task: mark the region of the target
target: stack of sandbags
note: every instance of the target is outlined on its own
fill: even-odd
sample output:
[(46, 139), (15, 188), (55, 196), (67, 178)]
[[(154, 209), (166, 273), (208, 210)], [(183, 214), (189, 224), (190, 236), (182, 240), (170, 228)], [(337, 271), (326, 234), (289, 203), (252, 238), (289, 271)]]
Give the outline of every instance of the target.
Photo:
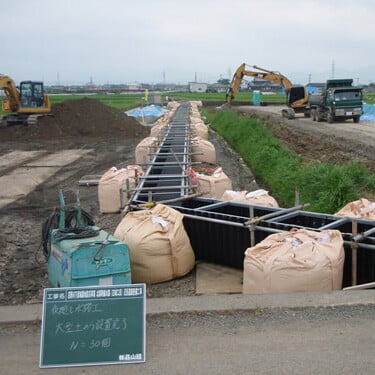
[(197, 112), (191, 112), (189, 116), (190, 123), (194, 123), (200, 121), (202, 121), (201, 115), (198, 110)]
[(288, 232), (273, 234), (253, 247), (247, 249), (245, 253), (244, 266), (243, 293), (269, 293), (292, 292), (323, 291), (341, 290), (342, 285), (344, 258), (345, 258), (342, 234), (337, 230), (327, 230), (320, 232), (309, 231), (304, 229), (294, 229)]
[(198, 108), (202, 106), (202, 103), (197, 101), (190, 101), (191, 107), (189, 116), (190, 122), (191, 123), (193, 123), (197, 121), (202, 121), (201, 115)]
[[(214, 145), (209, 141), (205, 139), (203, 139), (199, 137), (195, 137), (191, 139), (190, 147), (191, 145), (191, 152), (193, 153), (192, 157), (192, 161), (195, 162), (214, 164), (216, 164), (216, 150)], [(193, 154), (196, 153), (198, 154)]]
[(208, 140), (208, 127), (202, 122), (198, 122), (194, 123), (191, 123), (190, 127), (193, 135), (205, 140)]
[(235, 191), (229, 190), (225, 191), (220, 200), (230, 201), (252, 205), (264, 206), (278, 208), (279, 206), (277, 202), (273, 197), (269, 195), (268, 191), (260, 189), (250, 192), (246, 191)]
[(197, 101), (192, 100), (191, 102), (190, 100), (191, 107), (195, 109), (199, 109), (197, 108), (202, 107), (202, 101), (195, 100)]
[(135, 151), (135, 160), (137, 164), (145, 164), (149, 163), (152, 157), (150, 154), (154, 154), (157, 150), (159, 145), (158, 140), (156, 137), (147, 137), (140, 141), (137, 145)]
[(167, 124), (165, 123), (159, 122), (161, 123), (157, 123), (151, 127), (150, 133), (150, 137), (157, 137), (162, 136), (164, 132), (167, 127)]
[(349, 203), (340, 210), (336, 215), (346, 217), (352, 218), (356, 218), (368, 220), (375, 220), (375, 202), (372, 202), (364, 198)]
[(192, 181), (193, 185), (198, 184), (198, 192), (201, 193), (201, 196), (219, 199), (223, 195), (224, 191), (232, 189), (232, 182), (230, 178), (225, 174), (220, 166), (208, 167), (200, 167), (194, 166), (194, 167), (185, 172), (192, 176)]
[(125, 216), (116, 229), (113, 235), (128, 245), (131, 263), (132, 281), (135, 283), (148, 283), (150, 284), (162, 282), (183, 276), (192, 270), (195, 264), (195, 256), (188, 237), (183, 225), (183, 215), (169, 206), (159, 204), (149, 210), (145, 210), (130, 212)]
[(174, 111), (175, 112), (180, 105), (181, 104), (175, 101), (169, 101), (167, 104), (167, 109), (171, 111)]
[[(101, 213), (116, 213), (120, 211), (122, 207), (121, 206), (126, 204), (128, 200), (127, 194), (125, 190), (127, 186), (127, 179), (129, 188), (134, 188), (137, 184), (137, 177), (143, 175), (143, 171), (141, 167), (136, 165), (130, 165), (125, 168), (118, 169), (113, 167), (103, 174), (99, 181), (98, 188), (99, 209)], [(123, 193), (121, 193), (121, 189), (124, 189)]]

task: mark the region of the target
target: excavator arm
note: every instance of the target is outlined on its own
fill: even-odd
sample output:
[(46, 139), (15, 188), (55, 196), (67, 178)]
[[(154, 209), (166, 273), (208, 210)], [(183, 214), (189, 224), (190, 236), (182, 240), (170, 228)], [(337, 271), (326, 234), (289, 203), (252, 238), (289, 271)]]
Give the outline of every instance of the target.
[(290, 80), (286, 77), (280, 73), (272, 71), (259, 67), (255, 65), (249, 68), (257, 69), (255, 71), (247, 69), (247, 65), (243, 62), (238, 68), (233, 76), (232, 80), (227, 91), (226, 100), (229, 104), (234, 99), (240, 87), (242, 80), (244, 76), (248, 76), (273, 82), (278, 84), (284, 87), (286, 91), (287, 95), (293, 86)]
[(19, 92), (13, 80), (9, 77), (5, 75), (0, 75), (0, 89), (2, 89), (3, 90), (5, 94), (5, 98), (3, 99), (2, 106), (3, 112), (8, 113), (13, 112), (17, 112), (19, 108), (20, 102)]
[(247, 69), (247, 65), (243, 62), (237, 69), (227, 90), (226, 96), (226, 100), (229, 105), (234, 99), (240, 87), (243, 77), (247, 76), (264, 80), (276, 83), (285, 88), (287, 99), (287, 105), (289, 108), (282, 111), (283, 116), (290, 118), (294, 118), (295, 112), (303, 112), (308, 115), (306, 108), (308, 104), (308, 96), (306, 88), (302, 86), (294, 86), (290, 80), (279, 72), (268, 70), (254, 65), (249, 67), (256, 70)]

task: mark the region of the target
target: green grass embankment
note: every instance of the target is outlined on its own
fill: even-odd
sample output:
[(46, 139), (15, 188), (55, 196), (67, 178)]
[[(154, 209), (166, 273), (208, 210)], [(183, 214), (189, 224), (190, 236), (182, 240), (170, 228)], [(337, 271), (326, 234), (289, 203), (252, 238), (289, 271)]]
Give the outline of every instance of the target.
[(77, 100), (86, 97), (98, 100), (102, 102), (102, 103), (120, 110), (125, 111), (132, 109), (141, 105), (142, 103), (143, 94), (138, 93), (136, 94), (98, 94), (85, 96), (85, 95), (50, 95), (51, 105), (63, 102), (69, 100)]
[(337, 165), (330, 163), (305, 164), (302, 158), (284, 146), (282, 142), (273, 136), (272, 132), (258, 119), (241, 117), (233, 111), (224, 110), (214, 114), (204, 111), (206, 117), (212, 128), (225, 138), (232, 148), (240, 154), (252, 171), (256, 179), (262, 183), (278, 201), (281, 207), (290, 207), (294, 205), (296, 185), (300, 187), (300, 203), (310, 203), (309, 211), (331, 214), (336, 212), (349, 202), (365, 196), (367, 192), (375, 192), (375, 175), (370, 173), (364, 166), (354, 162), (341, 165)]

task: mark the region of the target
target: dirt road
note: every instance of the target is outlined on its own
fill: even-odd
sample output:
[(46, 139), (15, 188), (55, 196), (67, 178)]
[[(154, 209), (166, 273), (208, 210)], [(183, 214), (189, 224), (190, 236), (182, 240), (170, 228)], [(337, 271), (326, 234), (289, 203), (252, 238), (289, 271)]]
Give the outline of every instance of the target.
[(330, 124), (326, 122), (314, 122), (312, 119), (303, 117), (301, 114), (297, 114), (295, 119), (291, 120), (286, 119), (281, 116), (281, 109), (286, 107), (278, 106), (240, 106), (234, 108), (245, 116), (261, 116), (276, 136), (280, 139), (290, 148), (308, 160), (319, 161), (328, 161), (339, 164), (352, 160), (361, 162), (368, 166), (371, 171), (375, 173), (375, 123), (367, 122), (354, 123), (350, 120)]
[[(152, 316), (147, 319), (147, 337), (146, 362), (132, 365), (101, 366), (47, 369), (49, 374), (101, 374), (105, 372), (113, 374), (229, 374), (275, 374), (373, 374), (375, 370), (374, 347), (373, 333), (375, 328), (374, 310), (372, 306), (347, 306), (331, 308), (312, 308), (300, 310), (230, 311), (226, 313), (213, 312), (186, 314), (168, 314), (160, 316)], [(0, 338), (0, 352), (2, 359), (1, 373), (5, 375), (16, 374), (40, 374), (44, 372), (38, 368), (40, 329), (38, 325), (32, 326), (2, 327)]]

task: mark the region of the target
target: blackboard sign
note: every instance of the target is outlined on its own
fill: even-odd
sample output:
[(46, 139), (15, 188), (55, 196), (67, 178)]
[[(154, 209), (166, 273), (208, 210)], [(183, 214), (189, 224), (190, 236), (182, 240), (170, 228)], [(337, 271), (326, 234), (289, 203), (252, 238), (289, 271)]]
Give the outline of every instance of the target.
[(145, 284), (59, 288), (48, 288), (44, 290), (40, 356), (39, 367), (61, 367), (145, 362)]

